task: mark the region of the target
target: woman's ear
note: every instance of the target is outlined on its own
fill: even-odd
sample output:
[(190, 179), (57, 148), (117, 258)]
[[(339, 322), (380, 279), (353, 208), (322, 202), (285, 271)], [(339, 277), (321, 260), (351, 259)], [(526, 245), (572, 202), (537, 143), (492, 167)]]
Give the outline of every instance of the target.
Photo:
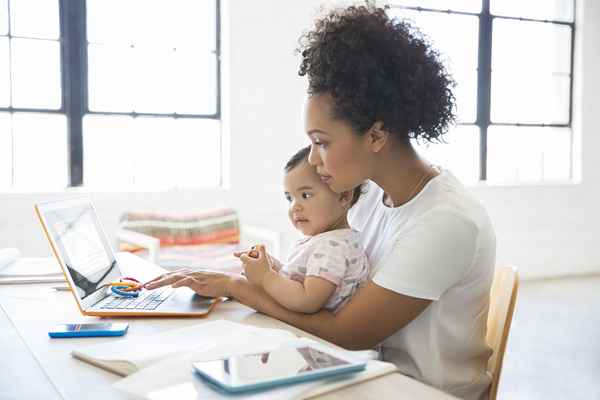
[(366, 135), (368, 141), (368, 145), (371, 151), (378, 153), (383, 148), (387, 141), (389, 137), (389, 132), (384, 129), (383, 121), (376, 121), (369, 130)]

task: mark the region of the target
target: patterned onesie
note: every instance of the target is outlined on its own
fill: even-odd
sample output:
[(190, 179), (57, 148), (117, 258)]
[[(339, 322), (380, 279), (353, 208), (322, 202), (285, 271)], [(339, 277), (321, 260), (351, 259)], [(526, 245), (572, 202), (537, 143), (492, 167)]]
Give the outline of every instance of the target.
[(349, 229), (338, 229), (302, 239), (297, 242), (291, 252), (286, 263), (282, 265), (279, 273), (286, 277), (303, 283), (306, 276), (317, 276), (335, 284), (337, 288), (325, 304), (324, 308), (335, 313), (341, 309), (348, 301), (355, 291), (367, 281), (369, 273), (369, 266), (367, 258), (361, 247), (359, 239), (359, 232)]

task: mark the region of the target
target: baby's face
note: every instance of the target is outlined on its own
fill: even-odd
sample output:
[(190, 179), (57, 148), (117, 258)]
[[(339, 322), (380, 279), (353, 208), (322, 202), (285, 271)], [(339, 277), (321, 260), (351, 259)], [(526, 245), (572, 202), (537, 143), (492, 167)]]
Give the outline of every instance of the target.
[(319, 177), (314, 167), (310, 166), (307, 161), (303, 161), (286, 174), (284, 180), (285, 196), (289, 203), (289, 217), (294, 227), (307, 236), (312, 236), (324, 232), (343, 216), (346, 212), (345, 202), (340, 194), (334, 193)]

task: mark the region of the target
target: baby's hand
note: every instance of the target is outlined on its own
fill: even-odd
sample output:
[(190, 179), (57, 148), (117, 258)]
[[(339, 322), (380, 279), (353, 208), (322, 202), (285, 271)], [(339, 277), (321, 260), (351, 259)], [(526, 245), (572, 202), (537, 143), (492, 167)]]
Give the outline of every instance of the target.
[(237, 251), (233, 253), (234, 256), (240, 258), (242, 254), (243, 255), (245, 254), (253, 258), (258, 258), (259, 254), (258, 255), (257, 246), (259, 245), (254, 245), (256, 246), (252, 246), (249, 250), (241, 251)]
[(270, 268), (268, 258), (265, 249), (263, 245), (257, 245), (251, 250), (240, 255), (240, 259), (243, 263), (246, 277), (251, 283), (258, 285), (262, 285), (265, 275), (269, 272)]
[(252, 246), (251, 250), (247, 252), (248, 256), (253, 257), (251, 258), (258, 259), (259, 257), (259, 253), (257, 249), (257, 246)]

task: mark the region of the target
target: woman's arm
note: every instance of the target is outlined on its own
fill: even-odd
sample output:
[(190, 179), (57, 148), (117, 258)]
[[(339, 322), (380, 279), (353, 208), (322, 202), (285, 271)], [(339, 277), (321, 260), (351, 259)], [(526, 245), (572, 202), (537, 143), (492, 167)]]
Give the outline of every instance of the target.
[(370, 349), (412, 321), (429, 305), (431, 301), (402, 295), (379, 286), (371, 281), (356, 292), (347, 305), (336, 314), (322, 310), (314, 314), (305, 314), (288, 310), (267, 294), (262, 287), (251, 283), (244, 276), (205, 271), (190, 272), (182, 271), (164, 274), (146, 283), (145, 288), (154, 289), (167, 285), (174, 287), (188, 287), (202, 295), (215, 297), (232, 296), (242, 303), (259, 311), (348, 349)]
[(262, 282), (262, 286), (267, 294), (286, 308), (290, 310), (305, 313), (314, 313), (320, 310), (334, 292), (337, 286), (331, 282), (319, 277), (313, 276), (307, 276), (303, 283), (288, 278), (272, 271), (268, 271), (264, 276)]
[(354, 295), (347, 305), (336, 314), (323, 310), (315, 314), (307, 314), (299, 313), (288, 310), (273, 299), (259, 286), (252, 284), (243, 278), (233, 278), (228, 280), (225, 291), (240, 302), (257, 310), (348, 349), (370, 349), (406, 325), (414, 319), (430, 304), (430, 300), (416, 298), (399, 294), (381, 287), (371, 281)]

